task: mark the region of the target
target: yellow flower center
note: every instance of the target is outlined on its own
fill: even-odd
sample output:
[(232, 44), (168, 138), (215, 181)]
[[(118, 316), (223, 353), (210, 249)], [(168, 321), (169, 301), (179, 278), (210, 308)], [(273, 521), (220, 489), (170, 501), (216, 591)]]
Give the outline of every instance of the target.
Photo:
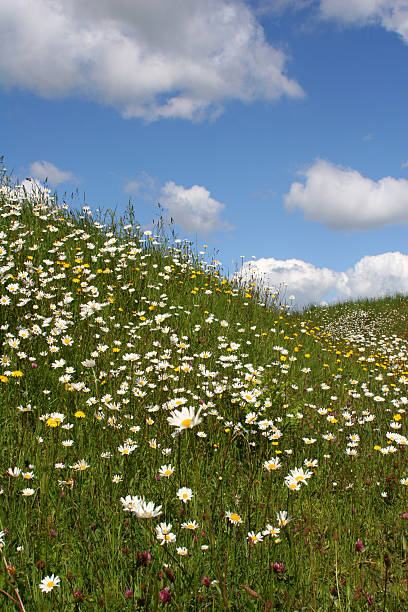
[(240, 516), (234, 513), (233, 512), (230, 516), (231, 520), (235, 521), (239, 521), (240, 520)]
[(191, 424), (191, 419), (189, 418), (185, 419), (181, 422), (181, 425), (187, 428), (189, 428)]

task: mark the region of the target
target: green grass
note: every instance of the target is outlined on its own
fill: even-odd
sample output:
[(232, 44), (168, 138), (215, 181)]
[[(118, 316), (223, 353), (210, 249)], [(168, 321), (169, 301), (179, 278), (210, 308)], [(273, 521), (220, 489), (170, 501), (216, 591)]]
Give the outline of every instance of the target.
[[(349, 303), (290, 314), (277, 295), (236, 285), (224, 279), (217, 263), (193, 252), (189, 242), (170, 240), (161, 229), (152, 235), (143, 234), (131, 215), (105, 227), (85, 211), (75, 213), (39, 198), (14, 197), (3, 175), (0, 201), (0, 342), (1, 470), (0, 525), (4, 565), (0, 574), (0, 609), (29, 611), (124, 610), (396, 610), (407, 610), (407, 487), (400, 481), (408, 476), (406, 445), (408, 350), (405, 325), (408, 302), (404, 297)], [(128, 496), (138, 496), (163, 508), (157, 517), (140, 518), (120, 501)], [(173, 410), (190, 407), (202, 422), (181, 431), (169, 422)], [(302, 468), (307, 472), (297, 491), (286, 485), (291, 471)], [(161, 523), (172, 523), (170, 540), (162, 545), (155, 528)], [(39, 588), (41, 581), (54, 573), (61, 583), (46, 594)], [(176, 494), (183, 486), (191, 490), (192, 498), (183, 503)], [(280, 526), (278, 512), (287, 512), (291, 522)], [(170, 465), (170, 476), (159, 476)], [(279, 468), (265, 469), (277, 460)], [(273, 528), (275, 535), (261, 533)]]

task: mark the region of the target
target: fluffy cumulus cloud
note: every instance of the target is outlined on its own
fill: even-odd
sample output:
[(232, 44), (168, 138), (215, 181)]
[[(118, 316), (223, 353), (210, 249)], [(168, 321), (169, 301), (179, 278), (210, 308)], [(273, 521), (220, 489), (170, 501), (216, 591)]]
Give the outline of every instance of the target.
[(285, 260), (279, 260), (272, 258), (265, 258), (245, 263), (236, 278), (240, 277), (246, 282), (257, 282), (264, 287), (271, 287), (278, 290), (287, 303), (291, 303), (288, 298), (292, 295), (295, 297), (294, 304), (297, 309), (310, 304), (319, 304), (326, 301), (338, 301), (361, 298), (371, 298), (397, 294), (408, 294), (408, 256), (399, 252), (389, 252), (373, 256), (365, 256), (352, 267), (343, 272), (334, 271), (327, 268), (320, 268), (300, 260), (293, 259)]
[(68, 171), (64, 171), (59, 169), (51, 163), (46, 161), (34, 161), (30, 166), (30, 174), (36, 179), (43, 181), (47, 180), (50, 184), (55, 186), (62, 183), (75, 180), (75, 177), (72, 172)]
[(320, 14), (323, 19), (335, 19), (350, 24), (362, 25), (371, 24), (378, 24), (390, 31), (398, 33), (404, 41), (408, 43), (408, 4), (407, 0), (320, 0)]
[(225, 102), (235, 98), (247, 104), (257, 99), (274, 100), (282, 96), (297, 97), (304, 95), (301, 86), (285, 72), (287, 58), (284, 52), (268, 43), (254, 11), (241, 0), (172, 0), (168, 2), (159, 0), (5, 0), (0, 1), (0, 38), (3, 44), (0, 59), (0, 84), (7, 88), (18, 87), (51, 98), (72, 95), (80, 95), (118, 108), (125, 117), (141, 117), (147, 120), (174, 117), (195, 120), (219, 114)]
[(342, 299), (348, 299), (358, 297), (372, 297), (390, 295), (397, 293), (408, 294), (408, 256), (399, 252), (389, 252), (380, 255), (372, 256), (366, 256), (356, 263), (355, 266), (339, 276), (336, 286), (338, 292), (338, 296)]
[(227, 222), (223, 221), (220, 217), (221, 213), (225, 209), (225, 205), (212, 198), (209, 191), (203, 186), (195, 185), (187, 189), (181, 185), (177, 185), (172, 181), (168, 181), (161, 190), (161, 195), (160, 202), (166, 208), (176, 224), (178, 224), (185, 232), (196, 232), (205, 235), (216, 230), (223, 230), (232, 229)]
[(320, 221), (328, 227), (337, 230), (366, 230), (396, 224), (408, 224), (408, 180), (402, 178), (398, 179), (388, 176), (376, 181), (361, 175), (357, 170), (341, 167), (324, 160), (318, 160), (302, 173), (306, 178), (305, 184), (298, 182), (293, 183), (288, 194), (284, 195), (286, 209), (292, 211), (297, 208), (301, 209), (309, 220)]
[(295, 296), (295, 303), (298, 308), (311, 303), (321, 303), (337, 284), (338, 274), (327, 268), (319, 268), (314, 265), (298, 259), (279, 260), (272, 258), (262, 258), (254, 261), (245, 262), (241, 269), (237, 274), (235, 278), (241, 278), (245, 281), (257, 282), (264, 287), (268, 287), (279, 292), (280, 297), (288, 302), (291, 295)]

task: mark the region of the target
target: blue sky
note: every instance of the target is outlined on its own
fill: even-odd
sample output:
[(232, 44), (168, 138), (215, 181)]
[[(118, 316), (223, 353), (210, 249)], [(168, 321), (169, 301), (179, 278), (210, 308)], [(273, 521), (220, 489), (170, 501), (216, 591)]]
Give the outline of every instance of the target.
[(30, 176), (56, 190), (60, 201), (78, 187), (79, 195), (73, 204), (124, 210), (130, 197), (141, 225), (148, 228), (157, 213), (157, 201), (175, 221), (178, 235), (207, 245), (230, 273), (243, 260), (245, 274), (251, 269), (275, 288), (285, 282), (297, 305), (334, 298), (344, 299), (408, 291), (407, 223), (408, 219), (408, 0), (148, 0), (2, 0), (0, 7), (0, 84), (1, 150), (15, 180)]

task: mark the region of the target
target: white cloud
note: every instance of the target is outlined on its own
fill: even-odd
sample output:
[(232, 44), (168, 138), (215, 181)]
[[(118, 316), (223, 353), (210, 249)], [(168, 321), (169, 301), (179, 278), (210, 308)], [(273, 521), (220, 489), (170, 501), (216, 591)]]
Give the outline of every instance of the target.
[(118, 108), (125, 117), (141, 117), (148, 120), (171, 117), (194, 120), (219, 115), (225, 102), (234, 98), (248, 104), (257, 99), (274, 100), (284, 95), (298, 97), (304, 95), (301, 86), (285, 74), (286, 54), (266, 42), (263, 29), (256, 19), (254, 11), (241, 0), (170, 0), (86, 0), (1, 0), (0, 5), (0, 38), (3, 44), (0, 59), (0, 82), (5, 88), (18, 87), (49, 98), (80, 95)]
[(327, 268), (320, 268), (300, 260), (293, 259), (285, 260), (277, 260), (273, 258), (265, 258), (245, 263), (236, 278), (240, 276), (244, 279), (258, 278), (263, 286), (272, 286), (280, 290), (280, 294), (286, 296), (286, 302), (289, 303), (288, 296), (295, 295), (294, 306), (298, 308), (311, 304), (319, 304), (326, 300), (334, 302), (351, 299), (380, 297), (397, 293), (408, 294), (408, 256), (399, 252), (389, 252), (373, 256), (365, 256), (352, 267), (344, 272), (337, 272)]
[(151, 176), (145, 171), (141, 171), (136, 179), (129, 180), (124, 187), (124, 192), (133, 195), (137, 196), (145, 200), (150, 201), (154, 200), (157, 196), (158, 188), (157, 183), (157, 179)]
[(72, 172), (68, 171), (59, 170), (56, 166), (49, 162), (45, 161), (34, 161), (30, 166), (30, 173), (35, 179), (39, 179), (40, 181), (44, 181), (48, 178), (48, 183), (55, 186), (59, 184), (64, 182), (76, 180)]
[(335, 19), (348, 24), (356, 24), (360, 25), (373, 24), (379, 24), (388, 30), (398, 33), (408, 44), (408, 4), (407, 0), (320, 0), (320, 14), (323, 19)]
[(204, 235), (219, 229), (233, 229), (225, 221), (220, 220), (220, 216), (226, 205), (210, 197), (210, 193), (204, 186), (194, 185), (188, 189), (176, 184), (172, 181), (168, 181), (162, 189), (160, 202), (169, 212), (169, 214), (178, 225), (186, 232), (197, 232)]
[(408, 256), (398, 252), (388, 252), (380, 255), (372, 256), (365, 256), (346, 272), (341, 274), (338, 280), (336, 288), (341, 299), (345, 299), (359, 297), (374, 297), (378, 296), (391, 295), (395, 293), (408, 293)]
[(268, 286), (278, 289), (281, 297), (285, 295), (287, 302), (289, 296), (294, 294), (296, 307), (301, 307), (310, 303), (320, 303), (335, 286), (338, 280), (338, 274), (327, 268), (319, 268), (314, 265), (298, 259), (279, 260), (272, 258), (260, 258), (262, 259), (246, 262), (236, 276), (248, 280), (253, 277), (253, 279), (261, 279), (263, 286)]
[(285, 205), (287, 210), (291, 211), (298, 207), (304, 212), (307, 218), (313, 221), (318, 221), (335, 230), (366, 230), (396, 224), (408, 224), (408, 180), (403, 178), (397, 179), (389, 176), (376, 181), (361, 175), (357, 170), (341, 167), (324, 160), (318, 160), (302, 173), (306, 178), (306, 183), (294, 182), (291, 186), (289, 193), (284, 196)]

